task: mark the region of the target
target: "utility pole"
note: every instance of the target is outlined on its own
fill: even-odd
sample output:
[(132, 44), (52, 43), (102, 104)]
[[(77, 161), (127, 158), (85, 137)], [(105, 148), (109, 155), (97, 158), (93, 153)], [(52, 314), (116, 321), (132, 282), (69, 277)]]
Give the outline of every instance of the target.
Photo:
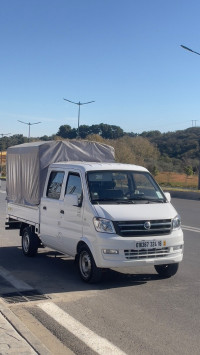
[[(2, 172), (2, 168), (3, 158), (2, 160), (3, 156), (2, 158), (3, 148), (2, 150), (3, 146), (3, 142), (1, 142), (1, 159), (0, 174), (0, 188), (1, 186), (1, 182)], [(11, 135), (9, 134), (11, 133), (3, 134), (5, 133), (1, 133), (0, 135), (3, 140), (4, 135), (5, 136)]]
[[(198, 190), (200, 190), (200, 139), (199, 141), (199, 164), (198, 179)], [(200, 55), (200, 53), (193, 50), (183, 45), (179, 45), (184, 49), (187, 50), (195, 54)], [(195, 122), (195, 127), (196, 125), (196, 120), (194, 120)], [(192, 123), (193, 125), (193, 120)]]
[(64, 98), (64, 100), (77, 105), (79, 106), (78, 111), (78, 131), (77, 138), (79, 138), (79, 131), (80, 117), (80, 106), (82, 105), (89, 104), (94, 102), (96, 101), (93, 101), (82, 103), (80, 101), (78, 102), (74, 102)]
[(30, 126), (33, 125), (41, 123), (41, 122), (32, 123), (28, 122), (24, 122), (20, 120), (17, 120), (21, 123), (26, 124), (29, 126), (28, 135), (28, 142), (30, 139)]
[[(196, 127), (196, 122), (199, 120), (191, 120), (192, 122), (192, 127)], [(193, 123), (194, 123), (194, 124), (193, 125)]]

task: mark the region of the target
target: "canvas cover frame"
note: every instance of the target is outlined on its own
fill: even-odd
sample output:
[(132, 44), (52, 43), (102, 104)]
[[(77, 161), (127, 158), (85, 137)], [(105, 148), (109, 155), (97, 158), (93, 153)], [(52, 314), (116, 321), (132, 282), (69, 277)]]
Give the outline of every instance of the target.
[(7, 169), (6, 176), (6, 183), (7, 201), (19, 204), (33, 206), (38, 205), (42, 196), (48, 168), (49, 165), (55, 162), (63, 161), (102, 162), (114, 162), (114, 148), (105, 144), (95, 142), (78, 140), (72, 140), (70, 141), (43, 141), (27, 143), (9, 147), (7, 151), (7, 160), (6, 165)]

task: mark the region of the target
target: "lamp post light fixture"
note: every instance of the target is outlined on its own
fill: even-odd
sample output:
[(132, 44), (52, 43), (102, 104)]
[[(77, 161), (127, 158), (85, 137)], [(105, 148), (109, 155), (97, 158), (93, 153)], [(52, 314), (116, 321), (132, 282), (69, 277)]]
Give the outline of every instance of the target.
[(80, 101), (78, 102), (74, 102), (64, 98), (64, 100), (77, 105), (79, 106), (78, 111), (78, 131), (77, 138), (79, 138), (79, 131), (80, 117), (80, 106), (82, 105), (89, 104), (94, 102), (96, 101), (93, 101), (82, 103)]
[(200, 53), (197, 52), (183, 45), (179, 45), (184, 49), (187, 50), (198, 55), (200, 55)]
[(30, 126), (33, 125), (41, 123), (41, 122), (32, 123), (28, 122), (23, 122), (25, 121), (18, 120), (18, 122), (25, 124), (27, 124), (29, 126), (28, 135), (28, 142), (30, 139)]
[[(184, 49), (187, 50), (195, 54), (200, 55), (200, 53), (193, 50), (183, 45), (179, 45)], [(200, 156), (199, 158), (199, 164), (198, 179), (198, 190), (200, 190)], [(200, 139), (199, 141), (199, 155), (200, 153)]]

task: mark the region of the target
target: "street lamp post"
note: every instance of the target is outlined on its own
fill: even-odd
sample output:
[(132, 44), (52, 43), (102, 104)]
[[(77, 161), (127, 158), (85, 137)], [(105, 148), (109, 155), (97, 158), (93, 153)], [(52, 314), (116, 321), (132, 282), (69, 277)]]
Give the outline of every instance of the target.
[[(193, 50), (183, 45), (180, 45), (182, 48), (195, 54), (200, 55), (200, 53)], [(199, 158), (199, 164), (198, 179), (198, 190), (200, 190), (200, 156)], [(199, 142), (199, 156), (200, 154), (200, 140)]]
[(64, 98), (64, 100), (77, 105), (79, 106), (78, 111), (78, 132), (77, 136), (79, 139), (79, 131), (80, 117), (80, 106), (82, 105), (89, 104), (94, 102), (96, 101), (93, 101), (82, 103), (80, 101), (78, 102), (74, 102)]
[(33, 125), (41, 123), (41, 122), (32, 123), (28, 122), (24, 122), (20, 120), (17, 120), (21, 123), (26, 124), (29, 126), (28, 135), (28, 142), (30, 139), (30, 126)]

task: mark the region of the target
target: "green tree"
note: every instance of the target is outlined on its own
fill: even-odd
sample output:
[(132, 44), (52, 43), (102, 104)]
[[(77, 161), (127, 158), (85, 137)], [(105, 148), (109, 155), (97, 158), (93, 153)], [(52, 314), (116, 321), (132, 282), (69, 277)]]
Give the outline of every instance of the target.
[(77, 133), (76, 129), (72, 129), (70, 125), (64, 125), (60, 126), (58, 131), (56, 135), (62, 137), (62, 138), (66, 138), (71, 139), (76, 138), (77, 134)]
[(83, 139), (85, 139), (89, 134), (90, 136), (91, 130), (91, 126), (85, 125), (80, 125), (79, 128), (79, 136)]
[(186, 166), (185, 169), (184, 169), (187, 176), (192, 176), (193, 174), (193, 170), (192, 166)]
[(105, 124), (101, 123), (99, 126), (101, 134), (102, 137), (106, 139), (116, 139), (122, 137), (124, 134), (123, 130), (118, 126)]
[(157, 176), (159, 172), (158, 168), (154, 165), (152, 169), (153, 170), (150, 170), (153, 175), (153, 176)]

